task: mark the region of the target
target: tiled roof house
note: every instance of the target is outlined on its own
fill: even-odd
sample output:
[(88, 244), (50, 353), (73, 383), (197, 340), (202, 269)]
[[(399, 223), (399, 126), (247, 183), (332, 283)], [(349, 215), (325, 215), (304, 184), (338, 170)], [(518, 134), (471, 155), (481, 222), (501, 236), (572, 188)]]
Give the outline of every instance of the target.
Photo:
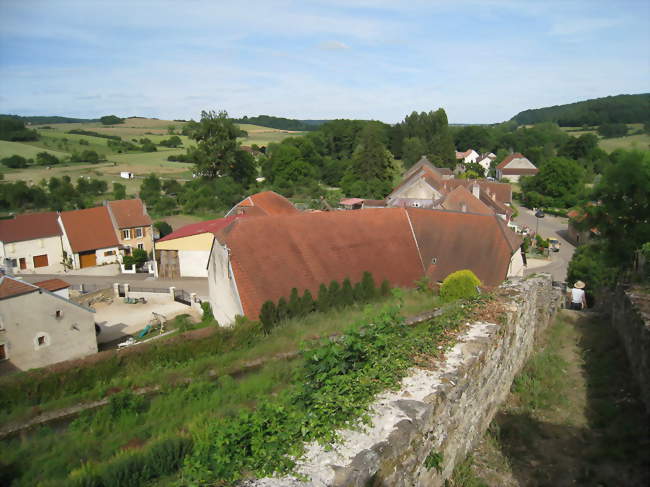
[(146, 207), (140, 198), (135, 199), (119, 200), (109, 201), (105, 203), (114, 226), (120, 245), (127, 255), (130, 254), (132, 249), (140, 248), (150, 253), (153, 249), (153, 232), (152, 221), (147, 212)]
[(60, 212), (59, 221), (64, 232), (63, 249), (73, 268), (76, 269), (118, 262), (119, 248), (119, 242), (107, 207), (102, 206), (86, 209)]
[[(238, 313), (256, 320), (263, 303), (268, 300), (277, 301), (281, 297), (288, 297), (294, 286), (302, 293), (308, 288), (316, 297), (320, 284), (350, 278), (353, 283), (360, 280), (364, 271), (371, 271), (378, 284), (385, 279), (397, 286), (410, 286), (426, 273), (437, 280), (458, 269), (471, 268), (486, 285), (497, 285), (511, 272), (520, 272), (522, 268), (517, 263), (517, 249), (513, 247), (504, 233), (505, 224), (495, 215), (480, 215), (469, 213), (414, 209), (388, 208), (353, 211), (303, 213), (299, 215), (244, 219), (235, 221), (218, 232), (213, 244), (208, 265), (208, 280), (213, 311), (220, 324), (230, 323)], [(430, 264), (435, 256), (437, 264)]]
[(0, 220), (0, 264), (13, 272), (49, 273), (64, 271), (62, 261), (63, 252), (62, 231), (58, 221), (58, 216), (56, 212), (43, 212), (22, 214), (9, 219)]
[(286, 198), (272, 191), (266, 191), (251, 195), (243, 200), (232, 208), (225, 216), (230, 216), (236, 214), (244, 214), (250, 216), (260, 216), (281, 215), (296, 214), (300, 211)]

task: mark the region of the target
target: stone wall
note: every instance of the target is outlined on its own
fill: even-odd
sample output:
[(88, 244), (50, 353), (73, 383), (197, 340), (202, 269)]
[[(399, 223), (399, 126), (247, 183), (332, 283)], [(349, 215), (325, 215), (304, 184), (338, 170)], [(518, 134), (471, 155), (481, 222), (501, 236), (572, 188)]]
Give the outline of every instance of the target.
[(631, 369), (639, 384), (642, 398), (647, 410), (650, 414), (650, 294), (639, 287), (632, 287), (628, 289), (618, 287), (613, 301), (612, 314), (612, 324), (619, 334), (626, 350)]
[(456, 464), (462, 461), (484, 434), (500, 405), (506, 398), (513, 380), (532, 352), (535, 340), (545, 328), (561, 305), (562, 297), (559, 289), (553, 288), (551, 276), (543, 275), (527, 279), (514, 279), (500, 288), (503, 313), (496, 323), (482, 322), (470, 323), (456, 345), (446, 353), (445, 360), (434, 370), (416, 369), (403, 381), (401, 390), (381, 394), (372, 406), (372, 425), (361, 431), (346, 430), (341, 432), (342, 442), (327, 450), (317, 444), (310, 444), (297, 470), (310, 481), (293, 478), (269, 478), (247, 482), (247, 486), (283, 487), (288, 486), (359, 486), (412, 486), (433, 487), (443, 485), (445, 479), (450, 477)]

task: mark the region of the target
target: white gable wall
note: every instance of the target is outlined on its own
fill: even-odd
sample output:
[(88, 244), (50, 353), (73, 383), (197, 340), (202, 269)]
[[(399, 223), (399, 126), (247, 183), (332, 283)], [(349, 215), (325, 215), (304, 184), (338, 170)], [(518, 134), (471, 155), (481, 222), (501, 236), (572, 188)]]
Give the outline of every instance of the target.
[[(16, 260), (16, 267), (13, 268), (14, 272), (37, 273), (47, 274), (61, 272), (65, 269), (62, 264), (63, 256), (63, 249), (62, 238), (59, 236), (54, 236), (43, 238), (2, 244), (4, 257)], [(43, 267), (34, 268), (34, 256), (47, 255), (48, 261), (48, 265)], [(19, 265), (19, 258), (25, 258), (26, 269), (21, 271)]]
[(441, 193), (430, 186), (427, 182), (420, 178), (419, 178), (397, 190), (392, 194), (390, 195), (389, 199), (392, 200), (398, 198), (423, 199), (437, 199), (441, 197)]
[(221, 245), (215, 238), (208, 265), (208, 273), (209, 299), (214, 317), (221, 326), (229, 325), (234, 322), (235, 316), (244, 314), (238, 292), (233, 270), (230, 264), (229, 253), (228, 249)]

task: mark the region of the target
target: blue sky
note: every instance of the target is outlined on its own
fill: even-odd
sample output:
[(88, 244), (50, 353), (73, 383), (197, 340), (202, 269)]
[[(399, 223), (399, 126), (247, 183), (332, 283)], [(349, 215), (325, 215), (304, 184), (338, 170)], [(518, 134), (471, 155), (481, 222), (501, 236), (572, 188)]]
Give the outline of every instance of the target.
[(120, 1), (0, 0), (0, 113), (96, 117), (108, 114), (197, 119), (202, 109), (225, 109), (233, 116), (265, 114), (305, 119), (358, 118), (397, 122), (413, 110), (426, 111), (443, 107), (452, 123), (488, 123), (507, 120), (521, 110), (610, 95), (650, 91), (650, 3), (646, 0), (622, 1), (431, 0), (227, 1)]

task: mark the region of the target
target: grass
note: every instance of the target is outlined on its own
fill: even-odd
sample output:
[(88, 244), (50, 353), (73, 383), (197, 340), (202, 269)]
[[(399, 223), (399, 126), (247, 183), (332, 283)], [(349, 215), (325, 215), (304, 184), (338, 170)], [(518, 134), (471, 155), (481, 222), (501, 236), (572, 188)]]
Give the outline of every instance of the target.
[[(29, 379), (30, 374), (21, 374), (1, 380), (6, 387), (7, 381), (15, 381), (24, 396), (31, 395), (41, 410), (105, 396), (108, 391), (127, 390), (152, 383), (163, 387), (160, 393), (148, 399), (128, 396), (127, 407), (117, 408), (112, 404), (99, 410), (84, 413), (70, 424), (53, 427), (41, 427), (26, 436), (2, 442), (0, 452), (5, 472), (10, 468), (18, 478), (12, 486), (59, 485), (72, 469), (79, 468), (87, 461), (105, 461), (123, 448), (141, 448), (154, 438), (183, 431), (192, 431), (215, 418), (230, 416), (255, 405), (260, 398), (278, 393), (288, 385), (301, 358), (268, 362), (260, 368), (234, 378), (226, 374), (246, 361), (298, 349), (303, 341), (338, 333), (366, 314), (362, 306), (352, 306), (346, 309), (311, 314), (301, 319), (292, 319), (282, 323), (267, 337), (255, 336), (250, 325), (242, 325), (214, 339), (208, 338), (193, 344), (189, 354), (178, 353), (179, 344), (169, 346), (171, 354), (167, 360), (156, 360), (156, 354), (137, 354), (118, 363), (100, 364), (90, 380), (81, 382), (78, 369), (67, 375), (48, 377), (49, 392), (19, 383)], [(403, 314), (412, 314), (435, 307), (437, 301), (429, 295), (410, 291), (406, 293)], [(6, 413), (13, 409), (14, 416), (26, 410), (24, 400), (22, 405), (3, 409), (3, 422), (10, 418)], [(208, 372), (217, 370), (220, 376), (216, 381)], [(80, 381), (75, 393), (69, 382)], [(190, 385), (181, 382), (187, 377), (194, 379)], [(3, 387), (3, 395), (12, 393)], [(383, 301), (393, 302), (392, 297)]]
[[(58, 157), (63, 157), (68, 153), (48, 148), (44, 149), (27, 143), (19, 142), (15, 142), (0, 140), (0, 158), (5, 158), (14, 155), (18, 155), (27, 158), (31, 158), (35, 159), (36, 155), (40, 152), (46, 151)], [(2, 166), (3, 170), (7, 169)]]
[[(617, 149), (624, 149), (629, 150), (633, 149), (650, 150), (650, 134), (636, 134), (622, 137), (606, 138), (599, 137), (599, 147), (607, 152), (611, 152)], [(574, 137), (578, 137), (585, 134), (592, 134), (597, 135), (597, 126), (584, 131), (579, 127), (561, 127), (561, 129), (567, 132)], [(627, 124), (631, 134), (643, 129), (643, 124)]]

